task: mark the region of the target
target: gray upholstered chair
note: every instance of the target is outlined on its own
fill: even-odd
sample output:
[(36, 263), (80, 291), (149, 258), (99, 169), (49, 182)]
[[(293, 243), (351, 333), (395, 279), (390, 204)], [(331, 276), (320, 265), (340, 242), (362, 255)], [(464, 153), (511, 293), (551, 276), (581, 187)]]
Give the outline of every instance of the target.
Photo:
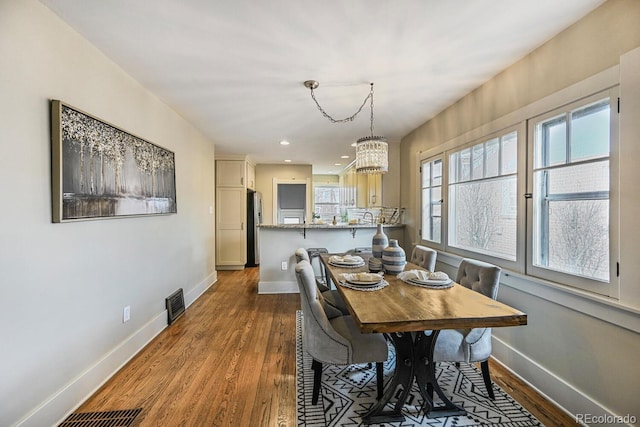
[[(484, 381), (490, 399), (495, 399), (490, 376), (488, 360), (492, 352), (491, 335), (491, 328), (476, 328), (461, 330), (441, 330), (437, 339), (434, 351), (434, 362), (464, 362), (469, 363), (480, 362)], [(479, 261), (468, 259), (463, 259), (460, 264), (456, 278), (457, 283), (493, 299), (497, 299), (501, 268), (494, 265)]]
[(361, 333), (354, 319), (348, 315), (329, 318), (323, 308), (325, 302), (315, 283), (314, 271), (309, 262), (303, 260), (296, 265), (296, 276), (299, 288), (304, 321), (303, 326), (303, 340), (306, 350), (313, 358), (314, 381), (312, 399), (312, 403), (316, 404), (318, 399), (322, 375), (322, 363), (342, 365), (376, 363), (378, 398), (382, 397), (383, 385), (383, 362), (387, 360), (388, 350), (386, 340), (382, 334), (370, 333), (365, 334)]
[(427, 270), (431, 272), (435, 271), (436, 260), (437, 256), (437, 251), (427, 247), (420, 245), (416, 245), (413, 250), (410, 260), (411, 263), (418, 265)]
[[(314, 277), (315, 283), (327, 303), (341, 312), (340, 313), (348, 316), (349, 312), (347, 306), (340, 294), (336, 289), (332, 289), (323, 282)], [(304, 260), (311, 263), (307, 250), (303, 248), (298, 248), (295, 252), (297, 262)]]

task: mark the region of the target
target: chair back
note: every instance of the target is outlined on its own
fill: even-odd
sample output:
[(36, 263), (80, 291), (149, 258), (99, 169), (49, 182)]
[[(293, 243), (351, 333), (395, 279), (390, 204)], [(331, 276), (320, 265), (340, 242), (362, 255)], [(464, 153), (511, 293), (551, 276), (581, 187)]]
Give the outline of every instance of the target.
[(337, 332), (331, 324), (324, 310), (324, 299), (316, 286), (313, 268), (308, 261), (302, 260), (296, 266), (295, 270), (299, 289), (304, 320), (303, 339), (306, 349), (313, 358), (321, 363), (344, 364), (350, 364), (352, 357), (352, 344), (344, 337)]
[(435, 269), (437, 255), (437, 251), (427, 247), (420, 245), (416, 245), (413, 250), (410, 261), (414, 264), (418, 265), (432, 273)]
[(466, 258), (461, 261), (457, 273), (456, 282), (464, 286), (493, 299), (497, 299), (501, 269), (500, 267), (484, 262)]
[(306, 249), (304, 248), (298, 248), (295, 250), (296, 262), (301, 262), (299, 261), (305, 260), (310, 263), (310, 258)]

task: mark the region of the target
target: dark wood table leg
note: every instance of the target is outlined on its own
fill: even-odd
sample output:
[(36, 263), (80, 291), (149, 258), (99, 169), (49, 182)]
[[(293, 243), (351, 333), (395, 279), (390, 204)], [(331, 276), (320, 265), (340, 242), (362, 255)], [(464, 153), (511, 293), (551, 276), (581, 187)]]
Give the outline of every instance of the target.
[[(466, 414), (466, 410), (455, 405), (443, 392), (437, 381), (435, 365), (432, 361), (435, 344), (439, 331), (435, 330), (428, 335), (423, 332), (415, 333), (393, 333), (387, 335), (392, 339), (396, 352), (396, 366), (394, 375), (387, 387), (383, 396), (371, 409), (368, 413), (363, 416), (363, 423), (366, 425), (405, 420), (401, 412), (411, 389), (414, 377), (425, 403), (424, 408), (425, 414), (431, 418), (446, 416)], [(434, 390), (442, 401), (442, 405), (435, 406), (432, 398)], [(390, 402), (399, 392), (398, 398), (392, 409), (386, 409)]]
[[(415, 377), (422, 396), (425, 400), (425, 414), (431, 418), (456, 415), (465, 415), (467, 412), (453, 403), (443, 392), (437, 381), (436, 372), (436, 365), (433, 361), (433, 357), (436, 341), (440, 331), (435, 329), (428, 335), (423, 332), (418, 333), (415, 339), (415, 351), (418, 358), (415, 369)], [(442, 401), (442, 405), (435, 406), (433, 402), (433, 392), (435, 391)]]
[[(363, 423), (366, 425), (402, 421), (405, 419), (401, 412), (403, 406), (409, 394), (413, 380), (414, 374), (414, 345), (411, 333), (392, 333), (387, 335), (392, 339), (396, 352), (396, 364), (394, 376), (391, 381), (387, 386), (384, 394), (380, 400), (376, 402), (369, 412), (363, 416)], [(397, 393), (400, 388), (400, 394), (395, 404), (391, 410), (385, 408)]]

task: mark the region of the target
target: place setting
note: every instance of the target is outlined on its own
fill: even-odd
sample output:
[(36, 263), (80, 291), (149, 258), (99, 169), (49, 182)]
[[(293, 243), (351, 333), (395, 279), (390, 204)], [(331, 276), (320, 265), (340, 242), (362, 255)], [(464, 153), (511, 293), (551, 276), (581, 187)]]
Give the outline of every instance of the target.
[(404, 282), (415, 286), (419, 286), (434, 289), (446, 289), (451, 287), (455, 284), (446, 273), (440, 271), (438, 272), (432, 272), (424, 270), (413, 269), (399, 273), (397, 277)]
[(382, 273), (371, 273), (364, 272), (360, 273), (345, 273), (341, 275), (342, 280), (339, 281), (339, 284), (344, 287), (357, 290), (368, 291), (373, 291), (381, 289), (389, 285), (389, 284), (384, 278)]
[(364, 260), (362, 257), (355, 255), (347, 255), (341, 256), (337, 255), (333, 255), (329, 257), (329, 264), (337, 267), (346, 268), (356, 268), (363, 267), (365, 264)]

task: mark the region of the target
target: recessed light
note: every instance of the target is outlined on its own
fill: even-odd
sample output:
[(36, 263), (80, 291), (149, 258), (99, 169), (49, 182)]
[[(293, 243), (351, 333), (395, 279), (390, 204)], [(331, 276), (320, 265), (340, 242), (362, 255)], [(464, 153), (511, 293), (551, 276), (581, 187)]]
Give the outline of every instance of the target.
[(334, 166), (340, 166), (343, 164), (339, 163), (334, 163)]
[(347, 155), (346, 155), (341, 156), (342, 159), (347, 159), (351, 157)]
[(280, 145), (289, 145), (290, 143), (290, 142), (285, 140), (281, 140), (280, 143)]
[(285, 160), (284, 161), (284, 162), (289, 163), (293, 160), (287, 159)]

